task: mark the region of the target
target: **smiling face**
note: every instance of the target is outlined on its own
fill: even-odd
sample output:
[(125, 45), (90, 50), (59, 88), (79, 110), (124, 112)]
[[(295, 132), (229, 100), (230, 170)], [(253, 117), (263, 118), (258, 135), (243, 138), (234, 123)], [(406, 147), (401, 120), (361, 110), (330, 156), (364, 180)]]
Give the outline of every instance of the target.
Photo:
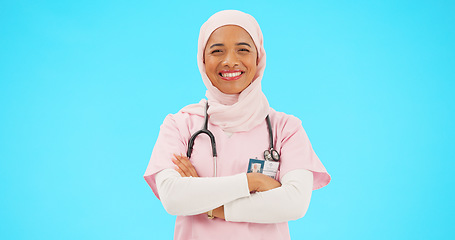
[(212, 33), (206, 45), (204, 53), (204, 60), (206, 73), (213, 85), (222, 92), (228, 94), (234, 94), (239, 93), (249, 86), (255, 76), (257, 67), (257, 51), (251, 36), (242, 28), (238, 26), (228, 25), (219, 28)]

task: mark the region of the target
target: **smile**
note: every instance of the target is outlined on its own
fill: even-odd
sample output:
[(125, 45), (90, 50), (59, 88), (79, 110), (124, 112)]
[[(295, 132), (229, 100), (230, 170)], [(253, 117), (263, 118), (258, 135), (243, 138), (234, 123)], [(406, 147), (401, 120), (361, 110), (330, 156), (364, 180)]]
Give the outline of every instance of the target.
[(221, 71), (219, 74), (223, 80), (233, 81), (234, 80), (238, 80), (244, 72), (243, 72), (239, 70), (223, 70), (225, 71)]

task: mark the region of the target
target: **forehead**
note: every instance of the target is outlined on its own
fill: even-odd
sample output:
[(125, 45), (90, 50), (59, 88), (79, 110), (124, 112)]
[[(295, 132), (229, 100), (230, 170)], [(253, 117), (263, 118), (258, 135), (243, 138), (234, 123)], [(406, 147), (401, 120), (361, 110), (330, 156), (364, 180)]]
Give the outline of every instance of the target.
[(251, 37), (247, 31), (241, 27), (240, 26), (232, 25), (227, 25), (219, 28), (212, 32), (207, 42), (207, 46), (210, 43), (236, 43), (241, 42), (254, 43)]

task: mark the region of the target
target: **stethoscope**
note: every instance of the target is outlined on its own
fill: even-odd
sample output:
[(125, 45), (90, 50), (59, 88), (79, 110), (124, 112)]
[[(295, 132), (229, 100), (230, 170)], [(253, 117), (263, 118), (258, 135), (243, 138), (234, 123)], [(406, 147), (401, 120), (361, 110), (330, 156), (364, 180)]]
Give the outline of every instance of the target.
[[(204, 124), (202, 129), (193, 134), (189, 140), (187, 154), (187, 156), (190, 160), (193, 149), (194, 142), (198, 135), (203, 133), (209, 136), (211, 142), (213, 161), (213, 176), (217, 177), (217, 155), (215, 138), (211, 131), (208, 128), (208, 115), (207, 111), (209, 106), (207, 101), (206, 103), (205, 109)], [(270, 118), (267, 114), (266, 119), (269, 135), (269, 149), (265, 150), (263, 154), (265, 160), (270, 161), (279, 161), (280, 157), (279, 152), (274, 149), (273, 142), (273, 135)]]

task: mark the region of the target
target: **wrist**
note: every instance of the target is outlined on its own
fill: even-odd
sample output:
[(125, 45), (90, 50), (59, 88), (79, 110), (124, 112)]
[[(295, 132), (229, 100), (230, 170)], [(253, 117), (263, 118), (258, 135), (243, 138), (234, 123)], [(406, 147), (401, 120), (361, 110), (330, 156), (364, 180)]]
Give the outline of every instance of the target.
[(213, 209), (213, 216), (217, 218), (224, 219), (225, 219), (224, 212), (224, 205), (221, 206), (215, 209)]
[(249, 191), (252, 192), (256, 192), (258, 188), (259, 184), (258, 183), (257, 173), (247, 173), (247, 178)]

